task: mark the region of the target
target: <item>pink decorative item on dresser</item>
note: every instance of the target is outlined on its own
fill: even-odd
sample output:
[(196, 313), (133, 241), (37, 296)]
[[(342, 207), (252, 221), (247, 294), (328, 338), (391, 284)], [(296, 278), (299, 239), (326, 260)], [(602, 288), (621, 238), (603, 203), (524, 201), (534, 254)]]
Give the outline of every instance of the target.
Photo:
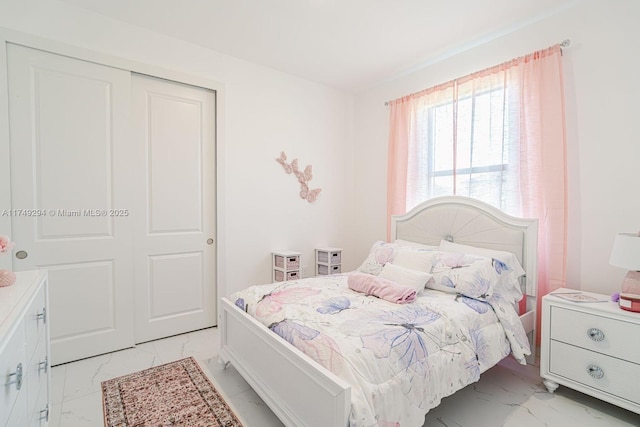
[[(16, 279), (15, 275), (12, 271), (4, 269), (0, 269), (0, 287), (4, 287), (9, 286), (15, 283)], [(0, 255), (3, 255), (11, 251), (14, 245), (11, 241), (9, 237), (0, 234)]]
[(4, 269), (0, 270), (0, 287), (4, 287), (9, 286), (14, 284), (16, 280), (16, 275), (12, 271)]
[(621, 292), (619, 296), (619, 307), (629, 311), (640, 312), (640, 233), (621, 233), (616, 236), (611, 254), (610, 263), (611, 265), (627, 269), (628, 271), (621, 285)]

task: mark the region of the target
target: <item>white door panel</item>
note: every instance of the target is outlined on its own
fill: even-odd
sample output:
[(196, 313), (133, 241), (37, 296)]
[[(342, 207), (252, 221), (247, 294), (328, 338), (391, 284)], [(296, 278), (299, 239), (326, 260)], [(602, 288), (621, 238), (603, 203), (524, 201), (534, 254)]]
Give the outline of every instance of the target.
[[(146, 112), (148, 168), (148, 190), (149, 216), (148, 225), (150, 234), (167, 233), (203, 232), (202, 214), (203, 206), (203, 151), (208, 148), (203, 146), (202, 133), (204, 107), (200, 100), (146, 91)], [(166, 87), (174, 91), (184, 87), (172, 85)], [(134, 84), (138, 85), (141, 80), (135, 79)]]
[[(50, 67), (42, 63), (32, 64), (32, 77), (31, 82), (34, 87), (32, 94), (33, 120), (31, 130), (35, 133), (32, 148), (36, 163), (34, 187), (38, 205), (56, 209), (55, 215), (41, 217), (37, 239), (48, 239), (96, 236), (112, 236), (112, 218), (84, 216), (82, 209), (105, 209), (113, 207), (113, 201), (111, 184), (113, 180), (112, 161), (112, 123), (113, 82), (104, 80), (92, 70), (87, 70), (91, 75), (77, 75), (76, 65), (71, 69), (65, 64), (61, 67)], [(122, 83), (122, 90), (126, 89), (126, 74), (118, 70), (107, 69), (110, 74), (113, 70)], [(56, 62), (67, 62), (71, 59), (47, 56), (47, 61), (54, 57)], [(95, 64), (86, 64), (88, 68), (95, 68)]]
[[(119, 347), (104, 346), (105, 336), (117, 334), (118, 328), (131, 329), (121, 317), (122, 307), (118, 307), (113, 261), (104, 261), (73, 264), (60, 264), (44, 266), (49, 272), (50, 283), (56, 283), (55, 291), (50, 294), (51, 317), (50, 332), (55, 339), (55, 364), (112, 351)], [(131, 347), (132, 343), (128, 342), (126, 347)]]
[(136, 212), (146, 212), (136, 216), (135, 239), (135, 297), (136, 301), (135, 324), (135, 342), (142, 342), (187, 331), (213, 326), (216, 322), (215, 283), (215, 245), (206, 241), (215, 238), (215, 95), (213, 91), (155, 78), (133, 74), (132, 79), (132, 94), (134, 141), (142, 150), (137, 156), (145, 160), (138, 169), (141, 175), (135, 179), (141, 184), (134, 208)]
[[(149, 284), (149, 321), (158, 321), (173, 317), (199, 313), (203, 311), (206, 294), (204, 279), (204, 263), (202, 251), (194, 253), (182, 253), (166, 255), (149, 256)], [(189, 282), (191, 286), (185, 287), (180, 284)]]
[(129, 189), (127, 172), (133, 167), (129, 141), (130, 73), (120, 70), (20, 46), (8, 44), (12, 209), (35, 209), (35, 216), (15, 215), (12, 221), (12, 233), (16, 246), (14, 252), (25, 251), (28, 257), (14, 260), (15, 271), (43, 268), (50, 269), (51, 331), (52, 363), (56, 364), (132, 346), (134, 342), (132, 327), (133, 311), (132, 217), (114, 215), (109, 210), (130, 208), (133, 194)]

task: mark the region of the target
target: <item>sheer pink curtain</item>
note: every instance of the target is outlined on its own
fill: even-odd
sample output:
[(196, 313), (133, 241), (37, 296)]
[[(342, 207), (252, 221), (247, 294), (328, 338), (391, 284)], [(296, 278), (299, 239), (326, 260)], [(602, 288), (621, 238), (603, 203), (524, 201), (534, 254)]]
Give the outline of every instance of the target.
[[(390, 133), (388, 159), (387, 202), (387, 238), (390, 238), (390, 220), (392, 215), (404, 213), (422, 201), (426, 200), (427, 196), (421, 197), (419, 189), (421, 172), (420, 163), (428, 161), (424, 157), (424, 152), (421, 148), (425, 133), (430, 131), (421, 125), (420, 112), (432, 105), (438, 105), (450, 102), (454, 99), (456, 84), (452, 81), (390, 102)], [(452, 126), (456, 118), (452, 117)]]
[(521, 114), (521, 167), (520, 182), (523, 216), (537, 218), (539, 222), (538, 247), (538, 274), (539, 292), (537, 298), (538, 328), (538, 342), (540, 338), (541, 296), (566, 285), (567, 192), (565, 119), (563, 75), (561, 52), (559, 45), (549, 49), (531, 54), (518, 61), (518, 68), (522, 70), (521, 91), (522, 95)]
[[(542, 295), (565, 285), (567, 201), (566, 190), (566, 147), (561, 47), (557, 45), (447, 83), (390, 102), (390, 127), (388, 169), (387, 211), (389, 228), (391, 215), (404, 213), (423, 200), (443, 194), (459, 194), (483, 199), (514, 215), (539, 218), (538, 276), (539, 280), (538, 314)], [(503, 150), (499, 155), (508, 160), (508, 168), (499, 171), (496, 180), (502, 184), (498, 190), (494, 184), (488, 192), (487, 186), (473, 184), (474, 155), (467, 155), (462, 148), (481, 137), (476, 134), (486, 120), (492, 123), (489, 133), (495, 150)], [(445, 169), (453, 170), (452, 176), (441, 179), (438, 185), (425, 185), (424, 170), (421, 165), (430, 161), (428, 152), (423, 149), (425, 136), (437, 133), (439, 138), (451, 142), (451, 153), (436, 153), (446, 161)], [(433, 112), (426, 121), (424, 110), (444, 105), (451, 105), (448, 123), (434, 125)], [(489, 98), (486, 117), (475, 116), (474, 106), (482, 97)], [(464, 110), (470, 99), (474, 100), (470, 114)], [(505, 123), (500, 126), (494, 126), (500, 119)]]

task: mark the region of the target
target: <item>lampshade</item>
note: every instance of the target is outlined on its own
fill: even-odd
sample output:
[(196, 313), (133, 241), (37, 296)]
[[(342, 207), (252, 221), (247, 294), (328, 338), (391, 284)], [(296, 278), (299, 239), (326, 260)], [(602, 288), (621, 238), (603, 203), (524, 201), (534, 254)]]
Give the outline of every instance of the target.
[(610, 259), (610, 263), (611, 265), (627, 269), (633, 271), (640, 271), (640, 235), (633, 233), (619, 233), (616, 237)]

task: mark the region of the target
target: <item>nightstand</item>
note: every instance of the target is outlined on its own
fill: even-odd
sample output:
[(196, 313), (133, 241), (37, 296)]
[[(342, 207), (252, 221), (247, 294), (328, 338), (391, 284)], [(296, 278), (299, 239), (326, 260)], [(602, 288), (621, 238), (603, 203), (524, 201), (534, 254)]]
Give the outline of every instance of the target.
[(540, 365), (543, 381), (549, 392), (553, 392), (560, 384), (640, 414), (640, 394), (637, 389), (640, 382), (640, 313), (629, 312), (619, 308), (618, 304), (610, 301), (608, 296), (586, 292), (581, 293), (608, 300), (604, 302), (572, 302), (551, 294), (544, 296), (542, 302), (542, 322)]
[(300, 261), (301, 253), (287, 250), (281, 250), (272, 252), (272, 282), (278, 282), (290, 280), (296, 280), (301, 278), (300, 269), (301, 264)]
[(341, 256), (342, 248), (325, 247), (327, 248), (316, 248), (315, 251), (316, 256), (315, 257), (316, 275), (328, 275), (341, 273)]

